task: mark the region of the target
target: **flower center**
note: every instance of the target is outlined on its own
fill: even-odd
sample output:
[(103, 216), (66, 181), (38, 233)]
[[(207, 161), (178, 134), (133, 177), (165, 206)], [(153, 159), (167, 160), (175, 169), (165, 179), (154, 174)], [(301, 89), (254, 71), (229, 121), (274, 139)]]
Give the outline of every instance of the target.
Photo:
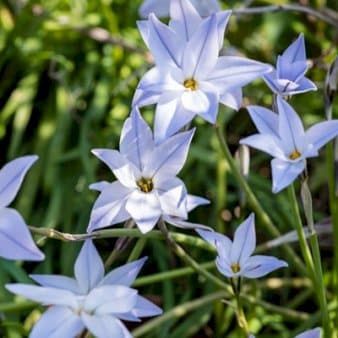
[(142, 192), (147, 193), (151, 192), (153, 189), (153, 182), (151, 178), (149, 178), (141, 177), (136, 183), (139, 188)]
[(198, 85), (197, 81), (192, 78), (188, 79), (186, 79), (183, 84), (185, 88), (189, 89), (193, 91), (197, 90), (198, 89)]
[(232, 268), (233, 273), (238, 273), (240, 271), (240, 267), (239, 263), (235, 262), (237, 263), (233, 263), (231, 266), (231, 270)]
[(291, 153), (290, 153), (288, 157), (290, 158), (288, 159), (294, 160), (298, 158), (302, 155), (301, 152), (300, 152), (296, 149)]

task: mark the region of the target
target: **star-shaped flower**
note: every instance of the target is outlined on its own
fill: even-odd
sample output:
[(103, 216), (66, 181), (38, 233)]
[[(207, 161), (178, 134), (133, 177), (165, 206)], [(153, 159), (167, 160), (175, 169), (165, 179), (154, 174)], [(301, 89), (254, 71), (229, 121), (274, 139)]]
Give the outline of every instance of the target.
[(300, 34), (298, 38), (285, 50), (283, 54), (278, 56), (276, 70), (263, 76), (265, 81), (272, 91), (281, 96), (288, 96), (318, 89), (314, 83), (304, 76), (308, 68), (308, 65), (306, 59), (305, 48), (304, 35)]
[(260, 149), (274, 157), (271, 162), (273, 186), (271, 190), (275, 193), (280, 191), (292, 183), (305, 168), (306, 164), (306, 158), (318, 156), (319, 149), (336, 136), (338, 135), (338, 120), (327, 121), (315, 124), (305, 132), (301, 120), (298, 115), (289, 104), (280, 97), (277, 97), (277, 104), (279, 115), (265, 108), (257, 106), (248, 106), (247, 108), (254, 123), (260, 133), (245, 138), (240, 141), (241, 144), (246, 144), (254, 148)]
[(236, 229), (233, 241), (232, 241), (226, 236), (216, 232), (201, 230), (196, 230), (198, 234), (216, 248), (218, 256), (217, 255), (216, 264), (218, 269), (224, 276), (232, 278), (236, 277), (257, 278), (261, 277), (279, 268), (288, 266), (288, 264), (284, 261), (271, 256), (259, 255), (252, 256), (256, 246), (256, 238), (254, 220), (254, 214), (252, 214)]
[[(295, 338), (320, 338), (320, 328), (314, 328), (316, 329), (308, 330), (296, 336)], [(249, 337), (250, 338), (255, 338), (255, 336), (251, 334)]]
[(82, 330), (86, 328), (95, 336), (99, 338), (131, 338), (131, 335), (121, 320), (138, 321), (143, 317), (155, 316), (162, 313), (161, 309), (146, 299), (138, 295), (138, 291), (130, 287), (145, 262), (145, 258), (127, 264), (113, 270), (104, 277), (104, 264), (91, 240), (87, 240), (84, 244), (75, 263), (74, 270), (75, 278), (56, 275), (31, 275), (30, 277), (42, 286), (26, 284), (7, 284), (6, 288), (13, 293), (43, 304), (49, 306), (48, 310), (42, 315), (30, 334), (30, 338), (39, 338), (43, 337), (54, 338), (72, 338), (80, 334)]
[(14, 199), (28, 170), (38, 158), (36, 155), (19, 157), (6, 164), (0, 171), (0, 256), (7, 259), (18, 260), (25, 260), (38, 261), (44, 259), (44, 255), (37, 247), (34, 242), (25, 222), (20, 214), (16, 210), (7, 207)]
[[(169, 16), (170, 3), (174, 1), (170, 0), (144, 0), (139, 10), (140, 16), (143, 17), (148, 17), (149, 13), (154, 13), (158, 17), (165, 17)], [(192, 0), (192, 3), (200, 15), (204, 17), (209, 15), (220, 10), (220, 5), (218, 0)]]
[(219, 56), (219, 51), (223, 44), (224, 31), (231, 11), (220, 12), (204, 19), (201, 18), (189, 1), (175, 0), (171, 2), (171, 20), (168, 26), (160, 22), (153, 13), (149, 16), (149, 20), (139, 22), (139, 28), (143, 38), (154, 57), (156, 65), (143, 76), (137, 88), (133, 101), (133, 105), (142, 106), (157, 103), (154, 126), (155, 142), (159, 142), (172, 135), (188, 123), (197, 115), (211, 123), (215, 123), (217, 116), (219, 102), (235, 109), (240, 107), (242, 99), (241, 87), (253, 80), (272, 70), (271, 66), (242, 57), (228, 56)]
[(184, 183), (176, 176), (185, 162), (194, 130), (178, 134), (169, 138), (159, 145), (155, 145), (150, 128), (142, 118), (138, 110), (134, 108), (131, 113), (131, 117), (126, 120), (121, 134), (120, 145), (120, 151), (105, 149), (96, 149), (92, 152), (101, 160), (108, 165), (118, 180), (112, 183), (102, 182), (91, 185), (92, 189), (102, 191), (94, 205), (90, 218), (88, 232), (100, 228), (122, 222), (132, 217), (142, 233), (146, 233), (154, 227), (161, 216), (177, 218), (182, 220), (186, 219), (190, 204), (205, 204), (206, 200), (192, 196), (188, 197)]

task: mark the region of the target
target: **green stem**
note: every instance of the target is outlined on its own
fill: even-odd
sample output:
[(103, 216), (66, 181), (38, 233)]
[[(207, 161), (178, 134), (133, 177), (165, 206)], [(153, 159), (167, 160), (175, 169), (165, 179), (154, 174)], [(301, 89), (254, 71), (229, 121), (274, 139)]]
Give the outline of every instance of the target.
[(300, 247), (301, 252), (308, 270), (307, 273), (312, 280), (315, 288), (316, 286), (316, 281), (315, 274), (314, 265), (309, 247), (307, 243), (305, 234), (303, 229), (303, 225), (300, 214), (297, 200), (293, 183), (288, 188), (289, 197), (291, 210), (294, 220), (295, 230), (297, 231)]
[(250, 333), (249, 327), (246, 318), (245, 313), (243, 309), (240, 294), (240, 289), (241, 279), (240, 277), (238, 278), (231, 278), (231, 284), (235, 295), (236, 303), (236, 308), (237, 306), (236, 313), (237, 321), (239, 326), (242, 330), (246, 337), (248, 337)]
[[(247, 196), (248, 203), (255, 213), (259, 219), (262, 224), (273, 237), (278, 237), (281, 235), (279, 231), (275, 226), (269, 216), (264, 210), (246, 181), (241, 174), (238, 167), (231, 154), (222, 132), (219, 126), (215, 125), (216, 133), (224, 155), (230, 167), (232, 173)], [(307, 272), (303, 264), (292, 248), (289, 246), (284, 246), (283, 249), (288, 258), (289, 261), (293, 262), (297, 270), (303, 273)]]

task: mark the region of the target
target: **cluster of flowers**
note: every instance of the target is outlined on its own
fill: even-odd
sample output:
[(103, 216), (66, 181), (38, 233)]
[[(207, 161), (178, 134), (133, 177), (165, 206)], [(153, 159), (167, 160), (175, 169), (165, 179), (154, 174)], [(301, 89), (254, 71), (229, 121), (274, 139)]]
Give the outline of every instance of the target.
[[(242, 104), (242, 86), (261, 76), (276, 95), (276, 112), (257, 106), (249, 106), (248, 111), (259, 133), (245, 138), (240, 142), (266, 152), (274, 157), (271, 163), (272, 170), (273, 192), (277, 193), (292, 183), (305, 168), (305, 158), (317, 156), (320, 148), (338, 134), (338, 121), (328, 121), (316, 124), (306, 132), (298, 115), (285, 100), (287, 96), (316, 89), (315, 85), (304, 76), (308, 66), (306, 62), (304, 38), (302, 34), (278, 58), (276, 69), (269, 65), (242, 57), (220, 56), (224, 32), (232, 11), (219, 11), (203, 18), (189, 0), (170, 0), (170, 21), (167, 25), (158, 20), (152, 12), (146, 20), (138, 22), (139, 29), (155, 60), (155, 66), (142, 77), (134, 96), (132, 110), (122, 129), (119, 150), (96, 149), (92, 152), (111, 169), (117, 180), (111, 183), (105, 181), (92, 184), (90, 188), (100, 192), (90, 216), (88, 232), (133, 219), (141, 232), (146, 233), (152, 230), (160, 219), (179, 227), (196, 229), (199, 235), (217, 249), (216, 266), (224, 276), (231, 278), (243, 277), (258, 278), (278, 268), (287, 267), (287, 263), (274, 257), (259, 255), (252, 256), (256, 245), (256, 239), (253, 213), (236, 230), (233, 241), (224, 235), (187, 221), (189, 211), (197, 206), (209, 203), (206, 199), (188, 194), (184, 183), (176, 176), (183, 167), (195, 129), (180, 132), (197, 115), (211, 123), (216, 123), (219, 102), (237, 110)], [(145, 262), (144, 258), (117, 268), (104, 276), (104, 265), (92, 242), (87, 239), (73, 267), (75, 278), (53, 275), (31, 275), (32, 279), (42, 285), (10, 284), (6, 288), (14, 293), (51, 306), (36, 324), (30, 337), (76, 337), (85, 327), (99, 338), (125, 338), (131, 336), (121, 320), (139, 321), (141, 317), (159, 315), (162, 311), (155, 305), (138, 295), (137, 290), (130, 287)], [(41, 260), (45, 257), (35, 245), (23, 220), (17, 211), (6, 207), (14, 198), (27, 171), (38, 157), (25, 156), (8, 163), (0, 172), (0, 256), (10, 259)], [(156, 103), (154, 134), (139, 112), (139, 107)], [(316, 329), (301, 334), (298, 338), (320, 337), (320, 330)], [(161, 10), (167, 10), (167, 2)], [(153, 4), (149, 0), (144, 6)]]

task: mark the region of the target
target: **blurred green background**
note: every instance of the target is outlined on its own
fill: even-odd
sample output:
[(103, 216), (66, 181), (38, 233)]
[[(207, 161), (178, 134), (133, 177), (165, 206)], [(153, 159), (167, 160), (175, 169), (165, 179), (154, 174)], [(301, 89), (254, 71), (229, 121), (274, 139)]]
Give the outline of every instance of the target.
[[(129, 113), (132, 96), (139, 79), (151, 65), (152, 59), (141, 39), (136, 26), (140, 1), (115, 0), (54, 0), (28, 1), (0, 0), (0, 166), (19, 155), (38, 154), (40, 159), (30, 171), (14, 205), (24, 216), (28, 224), (73, 233), (85, 233), (90, 211), (97, 194), (88, 189), (88, 184), (104, 179), (110, 181), (114, 179), (112, 173), (89, 152), (94, 148), (117, 148), (121, 127)], [(290, 12), (280, 12), (249, 16), (231, 17), (224, 44), (224, 52), (230, 50), (254, 59), (275, 64), (276, 58), (302, 31), (305, 35), (307, 54), (311, 68), (307, 75), (318, 85), (318, 91), (297, 96), (290, 101), (307, 125), (324, 119), (323, 87), (327, 69), (337, 54), (338, 32), (336, 28), (302, 13)], [(187, 185), (189, 192), (210, 198), (212, 205), (199, 208), (191, 214), (190, 220), (215, 227), (220, 231), (231, 234), (239, 222), (249, 211), (220, 151), (213, 127), (200, 120), (195, 120), (198, 127), (186, 165), (180, 175)], [(2, 287), (8, 281), (28, 282), (27, 273), (58, 273), (72, 275), (73, 264), (81, 243), (65, 243), (36, 237), (47, 257), (43, 263), (19, 263), (0, 260), (0, 336), (12, 338), (26, 337), (33, 322), (37, 319), (43, 308), (21, 300), (15, 300)], [(164, 338), (193, 337), (239, 337), (233, 311), (229, 306), (219, 302), (208, 304), (182, 317), (169, 321), (144, 336)], [(287, 195), (282, 193), (272, 199), (268, 156), (253, 151), (249, 183), (282, 233), (291, 230)], [(194, 274), (141, 287), (141, 293), (149, 296), (166, 310), (216, 290), (212, 285)], [(313, 294), (301, 284), (275, 288), (259, 281), (253, 283), (250, 293), (254, 296), (299, 312), (317, 310)], [(250, 323), (262, 337), (287, 337), (302, 327), (299, 317), (280, 313), (261, 305), (253, 304), (247, 308)], [(239, 138), (255, 131), (244, 108), (237, 112), (221, 106), (219, 122), (228, 126), (227, 139), (233, 152), (237, 151)], [(151, 256), (141, 275), (171, 270), (185, 266), (168, 251), (167, 244), (148, 240), (143, 253)], [(326, 183), (325, 160), (310, 161), (310, 170), (317, 221), (328, 216), (328, 200)], [(338, 0), (304, 0), (297, 2), (272, 0), (268, 1), (222, 1), (223, 9), (239, 8), (247, 4), (251, 6), (285, 4), (297, 4), (308, 5), (338, 18)], [(245, 103), (271, 106), (271, 92), (261, 80), (244, 88)], [(103, 257), (108, 255), (114, 244), (114, 239), (95, 241)], [(327, 279), (331, 279), (332, 249), (329, 245), (324, 252)], [(191, 249), (190, 254), (200, 262), (212, 261), (215, 255)], [(286, 281), (290, 277), (300, 277), (291, 269), (280, 273)], [(257, 225), (259, 244), (270, 239)], [(153, 117), (153, 107), (142, 110), (150, 124)], [(116, 265), (124, 262), (130, 250), (117, 259)], [(334, 117), (338, 117), (337, 102), (333, 108)], [(313, 318), (308, 327), (317, 324)], [(280, 251), (276, 250), (271, 253), (278, 255)]]

